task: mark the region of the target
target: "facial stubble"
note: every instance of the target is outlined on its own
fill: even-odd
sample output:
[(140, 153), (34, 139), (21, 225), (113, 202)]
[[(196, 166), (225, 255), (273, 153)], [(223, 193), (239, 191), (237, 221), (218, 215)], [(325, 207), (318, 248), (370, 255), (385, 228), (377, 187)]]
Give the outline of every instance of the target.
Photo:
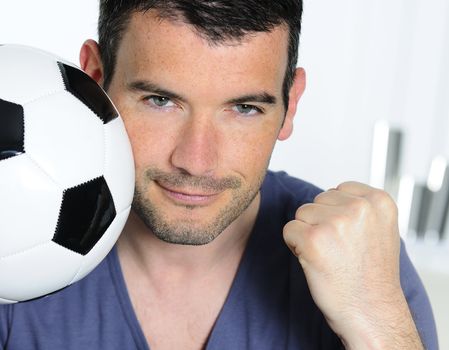
[[(247, 209), (257, 195), (264, 177), (262, 174), (253, 186), (244, 186), (239, 178), (231, 176), (219, 179), (207, 177), (200, 177), (183, 174), (166, 173), (154, 168), (149, 168), (144, 173), (143, 179), (137, 182), (133, 203), (133, 209), (140, 218), (156, 237), (168, 243), (187, 245), (202, 245), (210, 243)], [(170, 219), (170, 213), (163, 213), (159, 206), (148, 195), (148, 188), (152, 182), (160, 182), (178, 188), (188, 187), (206, 191), (210, 191), (220, 193), (229, 192), (231, 198), (218, 212), (209, 218), (207, 218), (200, 224), (193, 218), (187, 218), (182, 220)], [(181, 206), (181, 210), (193, 212), (201, 208), (197, 206)], [(173, 210), (177, 210), (174, 206)]]

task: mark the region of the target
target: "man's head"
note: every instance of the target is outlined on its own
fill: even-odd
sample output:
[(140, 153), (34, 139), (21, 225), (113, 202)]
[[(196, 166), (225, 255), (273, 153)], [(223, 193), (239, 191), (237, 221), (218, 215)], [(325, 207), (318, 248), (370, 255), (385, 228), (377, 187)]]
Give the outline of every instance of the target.
[(231, 224), (250, 221), (251, 209), (265, 175), (276, 139), (282, 140), (289, 137), (298, 101), (304, 89), (305, 79), (303, 70), (295, 68), (301, 9), (301, 2), (286, 1), (281, 3), (270, 1), (109, 1), (103, 1), (100, 18), (100, 45), (90, 40), (84, 44), (80, 54), (82, 68), (91, 76), (104, 85), (122, 115), (132, 145), (136, 168), (136, 192), (133, 205), (134, 212), (158, 238), (169, 242), (183, 244), (204, 244), (210, 242)]
[(199, 35), (203, 36), (212, 44), (218, 44), (228, 41), (239, 41), (246, 35), (257, 32), (267, 32), (280, 25), (285, 25), (289, 31), (288, 61), (283, 88), (283, 101), (286, 109), (288, 104), (288, 94), (293, 81), (298, 57), (299, 38), (301, 29), (302, 0), (281, 0), (277, 1), (269, 0), (188, 0), (100, 0), (100, 13), (98, 29), (99, 37), (99, 45), (104, 67), (104, 86), (106, 91), (114, 72), (117, 49), (131, 17), (132, 13), (156, 9), (161, 18), (175, 19), (182, 21), (195, 27)]

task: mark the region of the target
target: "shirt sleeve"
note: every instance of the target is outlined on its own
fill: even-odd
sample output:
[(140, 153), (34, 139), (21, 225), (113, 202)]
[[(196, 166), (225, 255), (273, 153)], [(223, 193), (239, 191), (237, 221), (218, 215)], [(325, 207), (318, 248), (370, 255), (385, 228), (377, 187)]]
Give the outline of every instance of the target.
[(401, 284), (403, 290), (413, 317), (425, 349), (430, 350), (438, 350), (438, 341), (435, 322), (429, 299), (421, 280), (418, 275), (406, 251), (404, 242), (401, 242), (400, 264)]

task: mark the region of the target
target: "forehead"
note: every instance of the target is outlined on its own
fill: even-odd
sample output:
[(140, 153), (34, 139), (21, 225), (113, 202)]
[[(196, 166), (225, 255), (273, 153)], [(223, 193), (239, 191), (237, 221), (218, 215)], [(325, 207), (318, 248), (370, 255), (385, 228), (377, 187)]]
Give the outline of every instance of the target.
[(155, 10), (144, 12), (137, 12), (132, 14), (119, 47), (117, 58), (117, 68), (126, 66), (129, 74), (151, 74), (151, 76), (165, 74), (177, 74), (179, 79), (194, 75), (197, 82), (203, 79), (209, 80), (213, 78), (239, 79), (251, 77), (255, 82), (269, 79), (274, 84), (281, 85), (286, 71), (288, 52), (288, 30), (286, 26), (279, 26), (268, 32), (251, 33), (238, 40), (214, 43), (199, 33), (194, 27), (179, 20), (167, 19), (160, 18)]

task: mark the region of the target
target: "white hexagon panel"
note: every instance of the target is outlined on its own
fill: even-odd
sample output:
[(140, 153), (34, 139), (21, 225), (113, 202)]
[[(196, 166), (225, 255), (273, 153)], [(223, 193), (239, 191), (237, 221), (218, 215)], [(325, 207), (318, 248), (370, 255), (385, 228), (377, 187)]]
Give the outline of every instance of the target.
[(52, 239), (58, 218), (61, 200), (63, 195), (62, 189), (25, 154), (0, 161), (0, 192), (1, 196), (0, 205), (1, 218), (0, 223), (0, 259), (13, 255), (47, 242)]
[[(50, 59), (44, 52), (29, 47), (17, 45), (2, 45), (0, 48), (0, 76), (2, 81), (7, 83), (0, 84), (0, 98), (8, 100), (16, 103), (23, 104), (43, 96), (49, 95), (64, 90), (65, 86), (61, 75), (59, 69), (54, 60)], [(20, 66), (20, 70), (13, 69)]]
[(104, 164), (104, 139), (103, 122), (86, 106), (79, 100), (66, 91), (62, 91), (57, 94), (42, 98), (24, 105), (25, 125), (25, 152), (43, 168), (53, 179), (64, 187), (68, 188), (102, 175)]

